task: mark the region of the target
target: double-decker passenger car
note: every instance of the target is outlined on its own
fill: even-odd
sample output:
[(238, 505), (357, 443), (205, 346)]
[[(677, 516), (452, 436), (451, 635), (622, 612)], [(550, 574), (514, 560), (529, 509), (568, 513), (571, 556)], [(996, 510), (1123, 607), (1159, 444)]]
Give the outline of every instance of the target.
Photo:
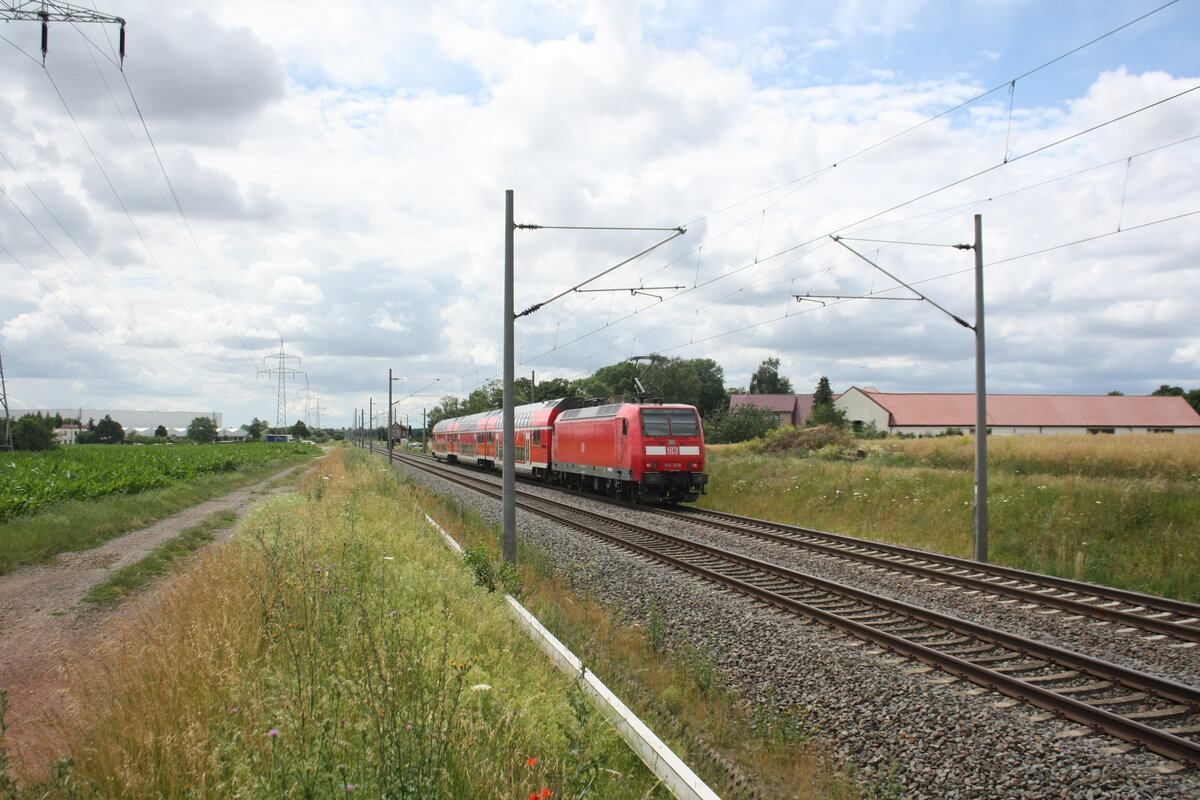
[[(516, 407), (514, 434), (516, 472), (552, 483), (640, 501), (673, 503), (694, 501), (703, 493), (707, 480), (702, 429), (697, 409), (689, 405), (653, 403), (621, 403), (599, 404), (577, 398), (566, 398)], [(493, 411), (440, 421), (433, 428), (433, 453), (442, 460), (470, 463), (492, 470), (503, 463), (501, 411)]]

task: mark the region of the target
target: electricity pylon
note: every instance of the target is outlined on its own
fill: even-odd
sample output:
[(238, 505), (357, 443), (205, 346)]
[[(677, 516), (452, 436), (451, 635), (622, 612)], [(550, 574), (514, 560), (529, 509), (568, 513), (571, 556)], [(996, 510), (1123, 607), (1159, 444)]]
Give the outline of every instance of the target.
[(93, 9), (76, 6), (54, 0), (24, 0), (20, 2), (8, 2), (0, 3), (0, 19), (5, 21), (34, 20), (41, 22), (41, 50), (44, 65), (48, 49), (49, 21), (57, 21), (75, 23), (108, 23), (120, 25), (119, 44), (119, 55), (122, 66), (125, 58), (126, 22), (123, 18), (101, 13)]
[(307, 375), (302, 371), (286, 367), (287, 359), (295, 359), (299, 365), (300, 360), (298, 356), (289, 355), (285, 353), (283, 340), (281, 339), (280, 351), (277, 355), (264, 357), (264, 361), (277, 358), (278, 366), (273, 369), (261, 369), (258, 374), (276, 375), (278, 380), (276, 428), (287, 428), (287, 410), (286, 387), (287, 380), (296, 375)]

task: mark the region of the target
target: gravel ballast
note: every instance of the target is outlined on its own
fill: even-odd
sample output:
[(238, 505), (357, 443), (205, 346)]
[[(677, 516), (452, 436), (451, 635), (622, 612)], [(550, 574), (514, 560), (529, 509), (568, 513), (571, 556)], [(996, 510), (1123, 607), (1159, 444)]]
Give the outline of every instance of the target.
[[(746, 599), (518, 510), (518, 532), (550, 556), (558, 570), (570, 573), (579, 588), (645, 623), (652, 608), (666, 628), (666, 641), (684, 641), (711, 657), (748, 704), (798, 709), (823, 745), (856, 770), (855, 774), (875, 794), (892, 785), (896, 796), (918, 798), (1069, 798), (1097, 800), (1141, 800), (1200, 797), (1200, 775), (1194, 770), (1174, 771), (1179, 766), (1144, 751), (1105, 752), (1123, 743), (1097, 733), (1063, 737), (1080, 726), (1067, 720), (1035, 721), (1041, 710), (1024, 704), (1009, 705), (1002, 697), (812, 623), (761, 607)], [(747, 545), (744, 537), (698, 532), (694, 526), (680, 525), (680, 535), (739, 550), (807, 572), (1097, 656), (1187, 683), (1200, 673), (1200, 648), (1169, 648), (1092, 623), (1065, 625), (1059, 615), (1030, 614), (1027, 610), (832, 559), (801, 557), (767, 545)], [(471, 490), (413, 471), (419, 481), (479, 511), (490, 522), (499, 524), (499, 504)], [(573, 501), (635, 522), (646, 517), (636, 508), (614, 508), (575, 495)], [(554, 491), (522, 485), (524, 490)]]

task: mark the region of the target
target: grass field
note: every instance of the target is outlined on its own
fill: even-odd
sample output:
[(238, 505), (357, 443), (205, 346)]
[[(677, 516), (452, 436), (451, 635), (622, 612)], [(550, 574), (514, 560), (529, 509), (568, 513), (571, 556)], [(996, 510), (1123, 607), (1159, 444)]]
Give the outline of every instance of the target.
[(499, 596), (482, 589), (427, 525), (422, 508), (384, 464), (357, 451), (339, 450), (310, 475), (300, 493), (268, 501), (253, 512), (235, 539), (202, 553), (196, 566), (179, 577), (155, 605), (140, 610), (119, 639), (72, 673), (76, 714), (60, 731), (53, 749), (72, 760), (57, 780), (9, 788), (9, 797), (329, 797), (333, 796), (527, 798), (667, 798), (667, 794), (581, 696), (571, 679), (558, 672), (510, 620)]
[[(45, 740), (40, 761), (56, 767), (17, 781), (0, 746), (0, 796), (15, 798), (326, 797), (353, 794), (372, 797), (583, 798), (665, 800), (669, 795), (626, 747), (568, 677), (561, 675), (511, 621), (498, 595), (475, 585), (479, 571), (453, 556), (424, 519), (428, 511), (472, 551), (494, 559), (498, 533), (473, 513), (414, 486), (359, 451), (338, 450), (308, 474), (298, 493), (269, 501), (254, 511), (233, 540), (207, 549), (149, 606), (137, 609), (120, 637), (69, 671), (74, 714)], [(546, 556), (522, 546), (524, 598), (576, 652), (728, 800), (748, 797), (710, 756), (716, 750), (750, 768), (757, 784), (796, 798), (854, 798), (856, 793), (810, 745), (803, 714), (739, 707), (703, 654), (669, 654), (662, 638), (573, 593), (562, 576), (550, 573)]]
[[(1200, 602), (1200, 436), (1150, 435), (992, 437), (989, 441), (989, 556), (996, 563)], [(957, 438), (869, 441), (860, 443), (865, 459), (843, 460), (836, 451), (763, 453), (753, 446), (713, 447), (709, 454), (710, 487), (703, 506), (966, 557), (973, 555), (973, 439)]]

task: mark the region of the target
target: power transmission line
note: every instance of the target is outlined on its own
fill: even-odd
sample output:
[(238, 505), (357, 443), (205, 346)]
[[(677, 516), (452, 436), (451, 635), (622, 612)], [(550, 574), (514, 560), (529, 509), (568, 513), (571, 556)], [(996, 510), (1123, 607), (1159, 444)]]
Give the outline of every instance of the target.
[(277, 375), (277, 404), (276, 427), (281, 428), (286, 427), (287, 405), (286, 385), (287, 381), (297, 375), (304, 375), (307, 379), (307, 373), (286, 366), (287, 360), (294, 359), (299, 363), (300, 357), (285, 354), (283, 339), (281, 340), (279, 353), (275, 356), (265, 356), (262, 360), (277, 359), (278, 365), (275, 369), (260, 369), (259, 374)]

